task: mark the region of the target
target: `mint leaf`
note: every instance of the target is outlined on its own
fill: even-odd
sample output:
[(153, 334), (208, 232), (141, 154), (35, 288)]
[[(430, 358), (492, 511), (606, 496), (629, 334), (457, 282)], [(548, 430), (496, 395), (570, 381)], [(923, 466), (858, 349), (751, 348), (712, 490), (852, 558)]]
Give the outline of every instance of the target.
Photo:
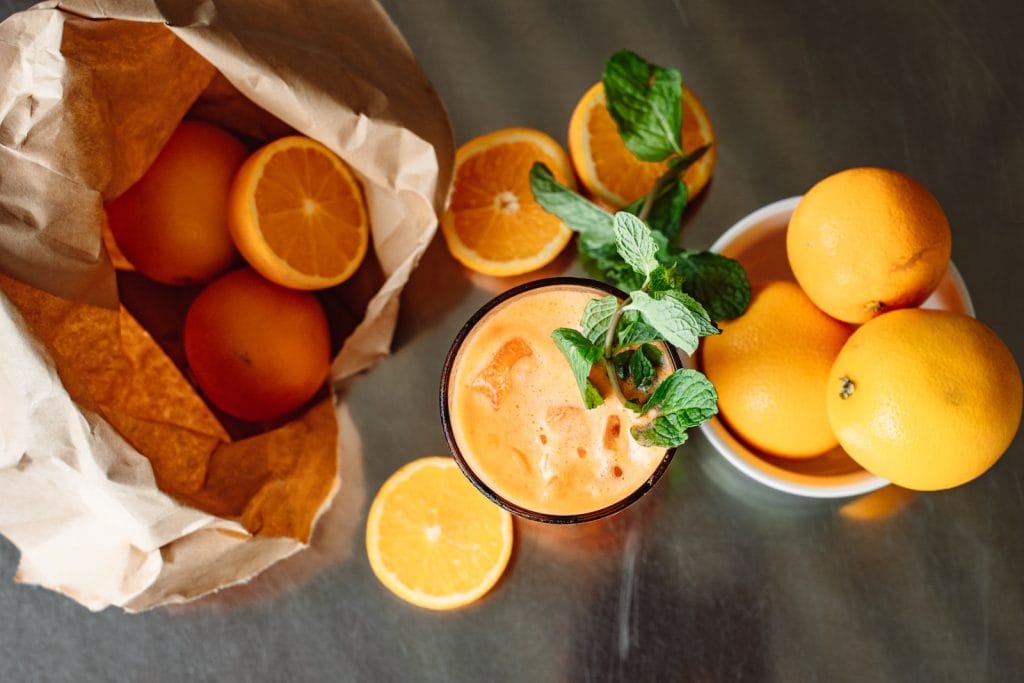
[(667, 341), (680, 348), (687, 354), (692, 354), (697, 348), (699, 337), (720, 332), (711, 321), (707, 313), (697, 301), (685, 294), (665, 293), (653, 297), (642, 291), (631, 292), (632, 302), (625, 308), (639, 311), (645, 321), (659, 332)]
[(692, 422), (691, 426), (695, 426), (717, 413), (717, 392), (709, 380), (700, 371), (684, 368), (680, 368), (663, 380), (642, 407), (643, 413), (656, 408), (661, 415), (679, 413)]
[(636, 425), (631, 428), (631, 434), (634, 439), (643, 446), (652, 447), (672, 448), (682, 445), (688, 439), (687, 428), (684, 422), (674, 415), (656, 417), (645, 425)]
[(558, 328), (552, 332), (552, 338), (559, 349), (566, 358), (579, 388), (585, 404), (588, 409), (596, 407), (602, 403), (603, 399), (600, 394), (589, 379), (589, 375), (593, 365), (602, 358), (602, 346), (593, 343), (578, 331), (570, 328)]
[(619, 211), (614, 216), (614, 231), (617, 250), (625, 262), (646, 278), (659, 266), (656, 256), (658, 252), (658, 246), (652, 237), (650, 229), (638, 218), (629, 213)]
[(550, 170), (543, 163), (535, 162), (530, 170), (530, 186), (535, 199), (545, 210), (561, 219), (566, 226), (580, 235), (580, 248), (590, 250), (615, 244), (612, 215), (556, 180)]
[[(648, 216), (647, 221), (653, 232), (663, 234), (669, 242), (673, 241), (678, 237), (683, 213), (688, 200), (688, 192), (686, 184), (681, 181), (676, 181), (667, 187), (654, 201)], [(646, 200), (645, 195), (622, 209), (634, 215), (639, 215)]]
[(683, 285), (683, 277), (677, 273), (674, 264), (670, 266), (660, 266), (651, 273), (648, 286), (649, 291), (654, 292), (661, 292), (677, 290)]
[(586, 382), (586, 387), (584, 391), (584, 404), (587, 409), (593, 409), (603, 404), (604, 399), (597, 387), (588, 379)]
[(656, 367), (661, 365), (663, 357), (662, 351), (657, 347), (649, 343), (645, 343), (641, 346), (641, 350), (651, 362)]
[(721, 331), (711, 318), (709, 314), (700, 302), (684, 292), (678, 291), (668, 291), (664, 292), (655, 292), (653, 295), (655, 299), (670, 298), (675, 299), (692, 312), (699, 336), (707, 336), (720, 334)]
[(647, 446), (672, 447), (680, 445), (687, 440), (686, 430), (700, 424), (717, 413), (717, 393), (712, 385), (702, 373), (689, 369), (680, 369), (661, 382), (640, 411), (645, 412), (656, 407), (658, 413), (649, 423), (632, 427), (631, 433), (638, 442)]
[(616, 354), (613, 358), (613, 365), (615, 369), (617, 377), (622, 380), (626, 380), (630, 375), (630, 361), (634, 353), (634, 350), (625, 350)]
[(666, 260), (670, 259), (678, 272), (684, 279), (681, 290), (702, 302), (713, 319), (718, 320), (725, 320), (737, 317), (743, 313), (749, 304), (751, 296), (750, 284), (742, 266), (736, 260), (708, 251), (699, 252), (683, 251), (670, 255)]
[(595, 344), (603, 344), (612, 318), (619, 304), (617, 297), (610, 295), (601, 298), (588, 301), (581, 320), (584, 336)]
[(659, 332), (644, 321), (639, 311), (633, 310), (624, 313), (618, 326), (616, 342), (620, 346), (630, 346), (647, 342), (661, 341), (663, 337)]
[(661, 161), (674, 153), (682, 156), (681, 143), (681, 127), (682, 109), (681, 104), (682, 82), (678, 71), (653, 65), (629, 50), (622, 50), (613, 54), (606, 64), (603, 81), (608, 110), (615, 122), (624, 143), (637, 158), (644, 161)]
[(642, 351), (636, 351), (631, 356), (629, 362), (629, 369), (633, 382), (637, 389), (641, 390), (645, 390), (650, 387), (654, 380), (656, 375), (655, 369), (648, 357)]

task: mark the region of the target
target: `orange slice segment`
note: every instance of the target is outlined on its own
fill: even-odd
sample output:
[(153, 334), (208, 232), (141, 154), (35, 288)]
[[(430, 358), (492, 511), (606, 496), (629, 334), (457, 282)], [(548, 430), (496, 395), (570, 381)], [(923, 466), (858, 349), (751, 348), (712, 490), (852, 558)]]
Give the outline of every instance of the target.
[(383, 484), (370, 507), (366, 532), (367, 551), (371, 567), (378, 579), (397, 596), (417, 606), (437, 610), (453, 609), (474, 602), (490, 590), (501, 577), (510, 558), (513, 540), (511, 514), (483, 497), (467, 480), (450, 457), (424, 457), (404, 465)]
[(455, 175), (449, 207), (442, 217), (442, 230), (452, 255), (471, 270), (490, 275), (504, 276), (517, 275), (538, 269), (554, 260), (570, 240), (572, 233), (558, 218), (546, 212), (534, 199), (530, 188), (529, 173), (534, 161), (545, 163), (559, 181), (571, 187), (576, 187), (571, 164), (565, 152), (557, 142), (542, 132), (525, 128), (509, 128), (492, 132), (468, 141), (456, 153)]
[[(657, 178), (667, 169), (667, 164), (660, 162), (644, 162), (636, 159), (622, 141), (614, 121), (607, 109), (603, 83), (598, 82), (585, 93), (578, 103), (570, 120), (569, 135), (569, 150), (573, 165), (582, 185), (595, 197), (616, 208), (622, 208), (649, 192)], [(715, 138), (709, 117), (701, 102), (685, 85), (682, 92), (682, 146), (685, 153), (690, 153), (703, 145), (713, 143)], [(684, 173), (683, 178), (687, 185), (690, 199), (696, 196), (704, 189), (712, 174), (716, 160), (716, 148), (713, 144), (708, 151)]]
[(366, 254), (369, 233), (368, 220), (361, 189), (350, 169), (336, 154), (320, 143), (302, 136), (289, 136), (277, 140), (256, 151), (243, 163), (232, 185), (229, 204), (229, 228), (239, 250), (252, 267), (269, 280), (290, 288), (310, 290), (333, 286), (349, 278), (358, 268)]

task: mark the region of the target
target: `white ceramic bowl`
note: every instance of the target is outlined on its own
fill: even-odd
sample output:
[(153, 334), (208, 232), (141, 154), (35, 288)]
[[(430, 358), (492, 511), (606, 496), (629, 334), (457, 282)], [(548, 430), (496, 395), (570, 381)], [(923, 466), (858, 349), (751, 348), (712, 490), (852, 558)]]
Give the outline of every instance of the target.
[[(708, 440), (723, 457), (745, 475), (768, 487), (794, 495), (816, 498), (840, 498), (864, 494), (885, 487), (889, 482), (865, 471), (839, 447), (821, 456), (806, 460), (794, 460), (770, 456), (748, 446), (735, 436), (717, 416), (704, 423), (701, 428)], [(744, 266), (752, 283), (773, 279), (795, 280), (788, 265), (785, 246), (785, 232), (790, 218), (801, 197), (796, 196), (774, 202), (755, 211), (737, 222), (712, 245), (711, 250), (738, 259)], [(921, 307), (963, 312), (973, 316), (974, 309), (964, 282), (951, 262), (948, 271), (937, 289)]]

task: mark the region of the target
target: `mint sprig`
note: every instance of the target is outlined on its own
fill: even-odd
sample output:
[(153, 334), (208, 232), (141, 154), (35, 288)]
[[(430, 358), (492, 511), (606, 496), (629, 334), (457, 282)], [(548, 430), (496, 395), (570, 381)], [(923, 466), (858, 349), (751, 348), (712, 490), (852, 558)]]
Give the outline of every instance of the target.
[[(736, 317), (746, 309), (750, 299), (750, 282), (737, 261), (706, 251), (692, 251), (675, 246), (689, 193), (682, 174), (708, 151), (707, 145), (687, 154), (682, 149), (682, 81), (679, 72), (652, 64), (624, 49), (608, 59), (602, 79), (608, 109), (627, 148), (640, 160), (668, 164), (648, 193), (614, 215), (558, 182), (544, 164), (534, 164), (530, 174), (531, 189), (538, 203), (578, 234), (578, 249), (585, 267), (594, 275), (630, 293), (623, 301), (611, 296), (591, 300), (584, 311), (579, 330), (561, 328), (552, 333), (557, 346), (567, 358), (588, 409), (604, 400), (589, 377), (598, 364), (607, 376), (613, 394), (621, 403), (649, 418), (631, 429), (633, 437), (646, 445), (671, 447), (685, 442), (687, 430), (717, 413), (717, 395), (709, 380), (696, 370), (681, 369), (657, 382), (661, 361), (657, 343), (669, 343), (692, 355), (701, 337), (721, 332), (714, 321)], [(630, 397), (624, 396), (623, 385), (631, 384)]]
[[(564, 224), (579, 235), (578, 248), (585, 266), (591, 274), (625, 291), (637, 290), (643, 285), (645, 274), (632, 268), (617, 250), (612, 214), (557, 181), (543, 163), (535, 163), (530, 172), (531, 187), (537, 201), (544, 209), (560, 218)], [(660, 230), (652, 222), (651, 238), (658, 247), (655, 257), (660, 265), (673, 270), (683, 279), (681, 290), (699, 300), (715, 320), (732, 319), (745, 311), (750, 299), (750, 286), (742, 266), (733, 259), (708, 251), (693, 251), (672, 246), (666, 232), (678, 232), (678, 217), (663, 223)], [(630, 213), (639, 212), (641, 199), (623, 210)], [(659, 211), (657, 200), (652, 216)], [(685, 183), (677, 182), (678, 186), (685, 187)]]
[[(700, 301), (714, 320), (731, 319), (743, 313), (750, 301), (750, 286), (742, 267), (734, 260), (706, 251), (693, 251), (676, 247), (682, 215), (688, 200), (688, 189), (681, 177), (708, 150), (705, 146), (686, 155), (682, 150), (682, 82), (679, 72), (652, 64), (632, 52), (622, 50), (612, 55), (606, 64), (602, 80), (608, 109), (625, 144), (637, 158), (647, 161), (665, 161), (668, 167), (648, 193), (622, 209), (648, 223), (658, 249), (655, 257), (660, 265), (673, 269), (683, 280), (681, 290)], [(632, 291), (642, 287), (647, 274), (631, 267), (617, 249), (611, 214), (558, 182), (543, 165), (535, 164), (530, 174), (531, 186), (537, 202), (578, 234), (578, 249), (585, 268), (595, 277), (608, 282), (625, 291)]]
[[(622, 259), (644, 282), (623, 300), (610, 296), (592, 299), (585, 308), (580, 323), (581, 330), (558, 328), (552, 334), (552, 338), (569, 363), (585, 405), (591, 409), (604, 401), (590, 377), (596, 365), (600, 364), (618, 401), (636, 411), (649, 415), (650, 419), (632, 430), (634, 438), (645, 444), (670, 447), (685, 442), (687, 429), (717, 412), (717, 396), (708, 381), (696, 370), (678, 369), (655, 386), (662, 355), (654, 343), (667, 341), (692, 354), (700, 337), (720, 332), (702, 305), (680, 289), (681, 280), (672, 269), (660, 265), (655, 257), (658, 247), (648, 226), (632, 214), (620, 211), (611, 217), (616, 248)], [(634, 396), (627, 398), (621, 384), (628, 380), (632, 385)]]

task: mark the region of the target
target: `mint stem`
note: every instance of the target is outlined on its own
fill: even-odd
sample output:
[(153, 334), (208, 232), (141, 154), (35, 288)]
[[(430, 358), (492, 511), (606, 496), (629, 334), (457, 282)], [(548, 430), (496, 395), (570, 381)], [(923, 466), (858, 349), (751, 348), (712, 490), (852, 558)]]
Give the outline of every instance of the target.
[(612, 359), (614, 354), (614, 344), (618, 325), (624, 312), (624, 308), (631, 302), (631, 297), (628, 297), (619, 303), (610, 320), (608, 331), (605, 338), (603, 356), (603, 364), (611, 385), (614, 396), (618, 399), (621, 404), (625, 405), (626, 401), (621, 389)]
[(646, 222), (656, 200), (667, 191), (683, 172), (702, 157), (710, 147), (709, 143), (684, 156), (678, 156), (671, 160), (669, 168), (657, 179), (650, 193), (646, 195), (645, 200), (637, 217), (641, 220)]

